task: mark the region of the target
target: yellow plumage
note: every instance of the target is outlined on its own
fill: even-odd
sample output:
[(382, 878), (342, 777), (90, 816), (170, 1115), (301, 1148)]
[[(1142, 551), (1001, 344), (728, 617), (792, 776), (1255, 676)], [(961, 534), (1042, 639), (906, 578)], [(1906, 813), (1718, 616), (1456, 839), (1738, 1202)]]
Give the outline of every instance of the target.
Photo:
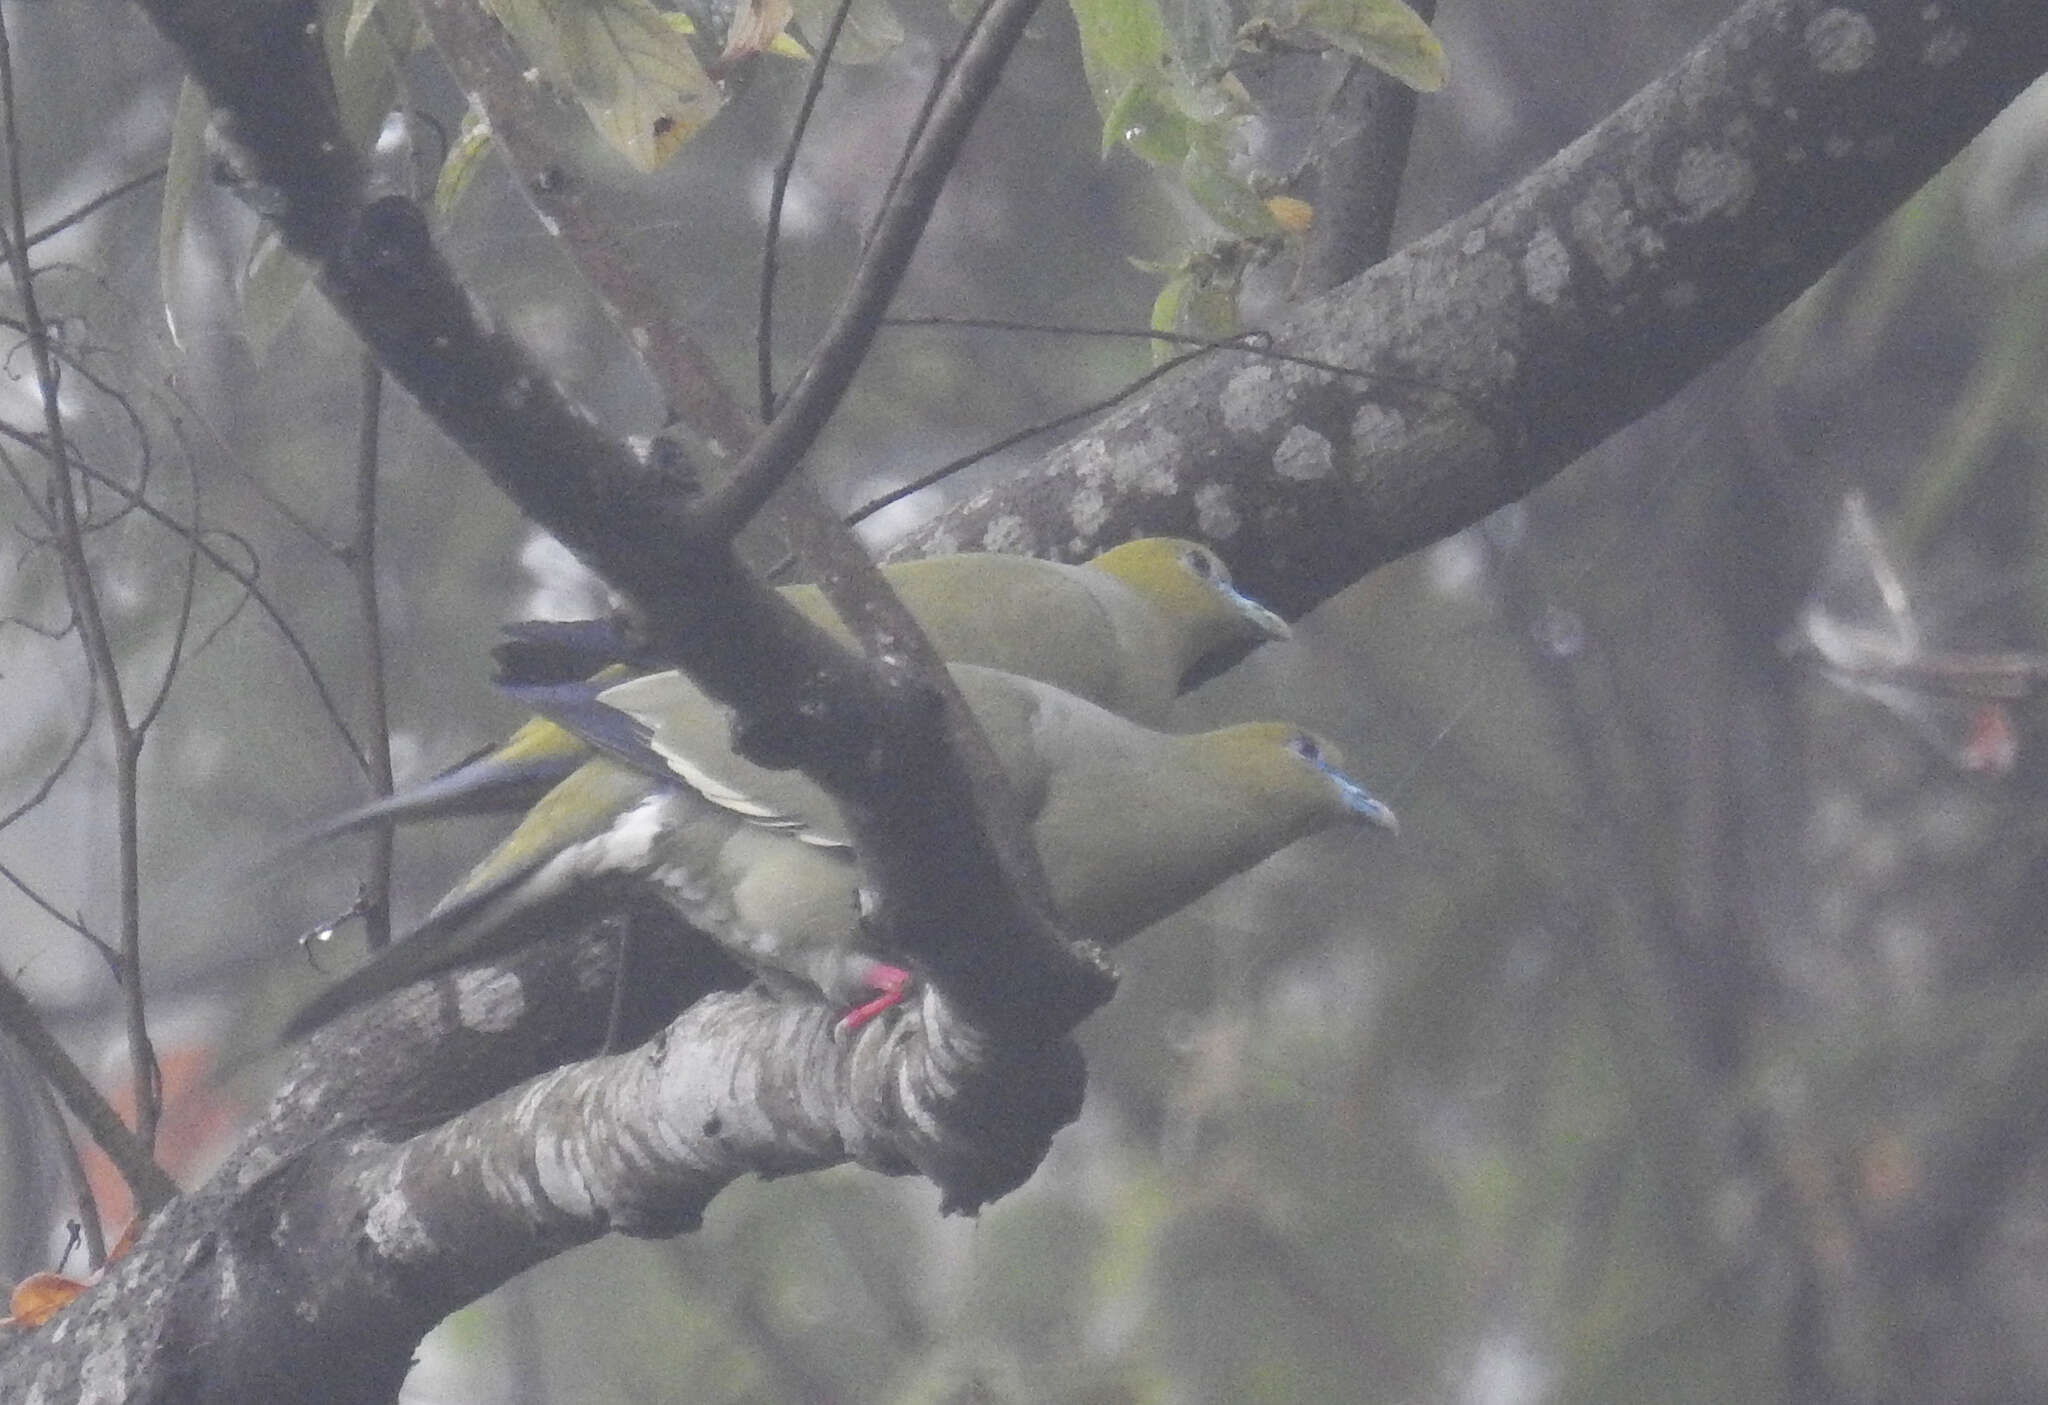
[[(735, 783), (754, 772), (695, 722), (678, 730), (674, 714), (706, 708), (701, 698), (644, 678), (607, 691), (601, 698), (652, 730), (664, 759), (681, 763), (656, 776), (601, 757), (581, 766), (440, 904), (421, 929), (324, 994), (293, 1023), (299, 1033), (364, 999), (539, 937), (607, 882), (652, 884), (689, 925), (770, 979), (811, 988), (842, 1004), (891, 985), (890, 957), (861, 925), (858, 869), (831, 799), (799, 775), (774, 771), (771, 799)], [(1119, 942), (1304, 835), (1344, 821), (1393, 827), (1392, 812), (1340, 773), (1334, 748), (1284, 723), (1253, 723), (1183, 737), (1152, 730), (1051, 685), (994, 670), (956, 664), (953, 674), (1017, 790), (1056, 900), (1073, 933), (1106, 943)]]
[[(1217, 654), (1289, 635), (1284, 620), (1236, 591), (1220, 558), (1201, 544), (1174, 538), (1141, 538), (1111, 549), (1082, 566), (993, 553), (957, 554), (887, 565), (882, 570), (943, 658), (1007, 670), (1046, 681), (1139, 721), (1162, 723), (1190, 670)], [(400, 822), (454, 813), (521, 808), (593, 754), (585, 740), (548, 718), (535, 717), (492, 751), (418, 786), (341, 815), (319, 827), (313, 839), (348, 832), (376, 822)], [(851, 638), (817, 587), (792, 586), (783, 591), (801, 613), (843, 639)], [(600, 679), (611, 682), (628, 671), (615, 667)]]

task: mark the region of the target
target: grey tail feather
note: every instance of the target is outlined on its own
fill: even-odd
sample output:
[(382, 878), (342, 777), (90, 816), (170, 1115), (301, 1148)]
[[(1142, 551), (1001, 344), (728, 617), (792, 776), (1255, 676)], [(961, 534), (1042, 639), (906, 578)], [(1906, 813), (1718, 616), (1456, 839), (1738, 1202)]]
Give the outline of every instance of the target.
[(598, 699), (602, 689), (579, 683), (544, 686), (501, 685), (500, 690), (531, 712), (570, 732), (590, 747), (630, 768), (658, 778), (670, 779), (669, 766), (651, 746), (649, 729), (641, 722)]
[(383, 823), (404, 823), (457, 815), (511, 812), (528, 808), (580, 765), (580, 756), (508, 763), (479, 760), (460, 765), (424, 783), (378, 799), (324, 820), (293, 840), (288, 847), (293, 850)]

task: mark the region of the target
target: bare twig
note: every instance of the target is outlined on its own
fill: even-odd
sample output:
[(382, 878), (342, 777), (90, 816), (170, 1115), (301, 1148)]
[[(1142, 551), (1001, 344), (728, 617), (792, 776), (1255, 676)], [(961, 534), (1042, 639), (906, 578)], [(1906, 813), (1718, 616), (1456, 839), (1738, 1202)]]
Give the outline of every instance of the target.
[[(376, 576), (377, 491), (379, 467), (379, 433), (384, 375), (374, 356), (366, 352), (360, 357), (362, 405), (358, 429), (359, 450), (356, 468), (356, 514), (352, 538), (344, 558), (356, 586), (364, 638), (366, 680), (367, 734), (364, 748), (374, 795), (387, 796), (393, 792), (386, 674)], [(372, 951), (388, 946), (391, 936), (389, 903), (394, 841), (393, 827), (381, 824), (370, 829), (371, 850), (362, 912), (366, 942)]]
[(699, 515), (713, 535), (729, 536), (737, 532), (787, 478), (815, 440), (856, 374), (902, 279), (966, 137), (1037, 6), (1037, 0), (990, 0), (965, 38), (932, 113), (906, 163), (902, 179), (883, 208), (863, 259), (810, 361), (780, 407), (774, 420), (741, 458), (729, 480), (706, 500)]
[(860, 505), (844, 518), (851, 526), (1003, 451), (1112, 409), (1155, 381), (1207, 351), (1239, 351), (1281, 364), (1292, 364), (1366, 382), (1430, 392), (1440, 389), (1412, 377), (1363, 371), (1312, 357), (1273, 350), (1268, 335), (1257, 330), (1222, 339), (1144, 329), (1037, 324), (1006, 319), (940, 316), (886, 317), (883, 325), (896, 329), (967, 327), (1013, 332), (1131, 339), (1191, 347), (1190, 352), (1167, 359), (1120, 385), (1116, 391), (1069, 411), (1025, 427), (943, 463)]
[(764, 422), (773, 418), (776, 411), (773, 368), (773, 310), (782, 217), (789, 181), (853, 0), (838, 0), (826, 33), (813, 60), (812, 69), (785, 147), (774, 169), (763, 235), (756, 324), (757, 417)]
[(47, 1080), (38, 1077), (35, 1082), (36, 1092), (48, 1118), (57, 1153), (76, 1208), (77, 1220), (86, 1248), (89, 1269), (97, 1270), (105, 1263), (107, 1248), (103, 1224), (82, 1159), (79, 1155), (63, 1113)]
[(27, 997), (11, 979), (0, 973), (0, 1029), (13, 1039), (49, 1084), (68, 1112), (81, 1124), (125, 1179), (140, 1211), (148, 1214), (178, 1196), (179, 1188), (153, 1159), (149, 1150), (127, 1126), (40, 1019)]
[(138, 782), (141, 736), (132, 726), (98, 591), (85, 555), (80, 515), (58, 395), (58, 372), (48, 327), (38, 306), (28, 252), (11, 50), (4, 18), (0, 15), (0, 114), (7, 160), (9, 211), (5, 252), (21, 303), (42, 406), (50, 470), (48, 494), (61, 528), (55, 543), (95, 684), (101, 690), (115, 762), (122, 983), (139, 1141), (145, 1149), (153, 1145), (160, 1108), (160, 1082), (156, 1058), (148, 1035), (142, 977), (141, 949)]
[(67, 230), (113, 202), (162, 178), (166, 173), (167, 167), (160, 165), (127, 180), (28, 235), (26, 242), (30, 248)]
[[(135, 716), (133, 724), (138, 744), (151, 728), (167, 702), (181, 665), (186, 656), (186, 644), (191, 628), (197, 600), (199, 565), (202, 558), (197, 546), (197, 528), (185, 537), (184, 566), (177, 607), (162, 673), (148, 701)], [(195, 474), (193, 492), (193, 516), (196, 525), (199, 515), (197, 479)], [(139, 500), (143, 495), (139, 485), (135, 496)]]
[(90, 929), (80, 915), (66, 913), (10, 866), (0, 863), (0, 876), (52, 919), (87, 942), (107, 965), (110, 973), (118, 980), (121, 974), (121, 954), (118, 948)]
[[(350, 730), (307, 645), (287, 619), (281, 608), (260, 585), (255, 553), (241, 537), (218, 527), (202, 533), (196, 525), (184, 523), (137, 493), (127, 484), (82, 459), (73, 459), (74, 466), (85, 479), (127, 497), (135, 508), (192, 544), (211, 566), (234, 581), (268, 618), (304, 671), (331, 725), (358, 766), (368, 772), (367, 753)], [(247, 566), (237, 563), (209, 544), (208, 537), (218, 537), (241, 546), (248, 559)], [(0, 439), (11, 439), (41, 453), (45, 446), (34, 437), (0, 422)]]
[(1116, 406), (1146, 386), (1204, 352), (1191, 351), (1162, 362), (1121, 385), (1115, 392), (1062, 414), (1007, 435), (927, 471), (906, 482), (863, 503), (845, 517), (848, 524), (856, 524), (897, 503), (934, 486), (966, 468), (1018, 444), (1094, 416)]

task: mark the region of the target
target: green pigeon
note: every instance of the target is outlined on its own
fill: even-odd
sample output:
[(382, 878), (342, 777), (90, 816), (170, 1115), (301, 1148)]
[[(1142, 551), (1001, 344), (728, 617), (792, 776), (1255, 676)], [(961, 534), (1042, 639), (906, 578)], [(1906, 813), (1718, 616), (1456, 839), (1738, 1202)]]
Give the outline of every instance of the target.
[[(1182, 538), (1133, 539), (1078, 567), (1031, 557), (992, 553), (955, 554), (885, 565), (882, 571), (944, 659), (1004, 669), (1045, 680), (1142, 722), (1163, 723), (1175, 696), (1196, 666), (1219, 655), (1290, 634), (1284, 619), (1235, 590), (1220, 558), (1206, 546)], [(531, 804), (593, 754), (588, 742), (548, 717), (533, 717), (503, 743), (422, 783), (324, 821), (305, 837), (307, 843), (383, 822), (403, 822), (455, 814), (519, 809)], [(605, 621), (586, 621), (555, 628), (533, 623), (511, 627), (512, 647), (554, 647), (561, 633), (561, 649), (601, 650), (607, 638), (629, 647)], [(850, 643), (850, 635), (815, 585), (785, 587), (783, 593), (805, 616)], [(592, 681), (613, 682), (642, 669), (615, 663)]]
[[(910, 977), (863, 925), (859, 870), (838, 810), (826, 793), (795, 772), (765, 772), (740, 759), (698, 713), (717, 713), (701, 694), (656, 675), (607, 689), (600, 700), (646, 730), (658, 776), (604, 754), (587, 762), (546, 796), (505, 841), (444, 898), (418, 929), (318, 996), (293, 1020), (286, 1037), (296, 1037), (357, 1004), (424, 977), (543, 938), (567, 915), (602, 901), (608, 884), (650, 884), (685, 921), (772, 984), (819, 994), (860, 1023), (901, 1000)], [(1249, 723), (1186, 736), (1154, 730), (1048, 683), (969, 664), (951, 670), (1015, 788), (1058, 907), (1072, 934), (1106, 944), (1120, 942), (1300, 838), (1340, 823), (1395, 828), (1394, 812), (1344, 775), (1334, 746), (1288, 723)], [(775, 783), (759, 790), (736, 782), (757, 775)]]

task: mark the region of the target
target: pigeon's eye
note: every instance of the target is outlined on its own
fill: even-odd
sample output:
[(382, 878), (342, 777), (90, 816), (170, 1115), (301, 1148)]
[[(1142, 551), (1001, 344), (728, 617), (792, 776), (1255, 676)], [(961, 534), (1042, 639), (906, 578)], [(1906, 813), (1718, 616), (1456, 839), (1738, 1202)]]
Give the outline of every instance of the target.
[(1319, 765), (1324, 763), (1324, 748), (1318, 739), (1308, 733), (1296, 733), (1288, 743), (1289, 749), (1306, 761)]
[(1223, 574), (1220, 561), (1205, 549), (1195, 548), (1185, 553), (1184, 559), (1189, 569), (1197, 578), (1206, 580), (1220, 578)]

